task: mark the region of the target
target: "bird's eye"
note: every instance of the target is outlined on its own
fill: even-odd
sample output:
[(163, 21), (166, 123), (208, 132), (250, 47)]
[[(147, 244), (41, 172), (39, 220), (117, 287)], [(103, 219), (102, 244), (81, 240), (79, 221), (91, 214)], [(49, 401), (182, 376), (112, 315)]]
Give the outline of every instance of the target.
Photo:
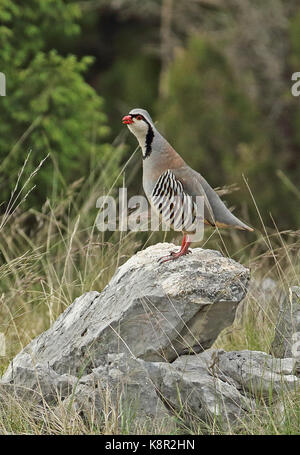
[(141, 120), (144, 118), (140, 115), (137, 115), (136, 118), (137, 120)]

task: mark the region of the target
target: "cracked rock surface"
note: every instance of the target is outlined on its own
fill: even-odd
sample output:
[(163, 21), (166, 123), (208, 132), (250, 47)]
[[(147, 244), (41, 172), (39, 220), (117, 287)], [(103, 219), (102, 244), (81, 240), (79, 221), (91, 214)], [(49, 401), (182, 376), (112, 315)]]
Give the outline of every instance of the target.
[(246, 294), (250, 276), (249, 270), (233, 260), (222, 256), (219, 252), (195, 248), (190, 255), (159, 265), (157, 259), (177, 247), (171, 244), (164, 243), (152, 246), (136, 254), (120, 267), (102, 292), (91, 291), (76, 299), (47, 331), (38, 336), (15, 357), (0, 381), (0, 390), (12, 390), (24, 399), (32, 395), (41, 397), (54, 406), (59, 396), (67, 406), (72, 405), (84, 415), (95, 414), (102, 415), (107, 398), (124, 412), (133, 412), (137, 418), (163, 417), (169, 412), (189, 421), (194, 418), (205, 421), (217, 418), (227, 427), (239, 421), (255, 409), (256, 394), (267, 395), (271, 388), (276, 393), (297, 388), (300, 382), (295, 373), (295, 361), (291, 359), (277, 359), (265, 353), (253, 351), (227, 352), (221, 350), (209, 349), (221, 331), (232, 324), (237, 307)]
[(108, 354), (125, 352), (147, 361), (171, 361), (183, 353), (192, 349), (199, 351), (210, 347), (222, 329), (230, 325), (233, 321), (238, 303), (242, 300), (246, 293), (249, 280), (249, 270), (231, 259), (226, 258), (216, 251), (195, 248), (193, 253), (176, 261), (158, 265), (157, 259), (177, 247), (167, 243), (155, 245), (137, 253), (118, 269), (110, 282), (101, 293), (94, 291), (86, 293), (74, 301), (57, 320), (51, 328), (33, 340), (22, 352), (17, 355), (5, 374), (3, 379), (7, 382), (18, 379), (13, 374), (13, 368), (45, 363), (57, 373), (76, 375), (91, 371), (92, 368), (102, 365)]

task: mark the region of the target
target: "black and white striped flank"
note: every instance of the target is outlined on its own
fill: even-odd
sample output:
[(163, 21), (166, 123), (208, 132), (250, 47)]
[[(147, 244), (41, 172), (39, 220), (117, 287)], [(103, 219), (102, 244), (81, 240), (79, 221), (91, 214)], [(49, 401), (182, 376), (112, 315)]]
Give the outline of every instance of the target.
[(157, 211), (164, 222), (170, 225), (174, 230), (192, 232), (195, 230), (195, 225), (197, 213), (197, 207), (192, 197), (185, 192), (182, 183), (179, 181), (171, 170), (167, 170), (158, 178), (151, 195), (151, 201), (153, 206)]

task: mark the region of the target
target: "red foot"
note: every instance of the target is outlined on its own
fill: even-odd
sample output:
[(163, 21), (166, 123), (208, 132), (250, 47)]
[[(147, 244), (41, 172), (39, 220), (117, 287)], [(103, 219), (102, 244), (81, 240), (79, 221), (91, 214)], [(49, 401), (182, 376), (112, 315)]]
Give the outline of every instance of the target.
[(168, 261), (175, 260), (180, 257), (184, 255), (188, 254), (192, 252), (188, 247), (189, 247), (190, 243), (189, 241), (186, 241), (186, 236), (184, 236), (180, 251), (176, 253), (177, 252), (169, 252), (171, 253), (167, 256), (163, 256), (157, 261), (161, 264)]

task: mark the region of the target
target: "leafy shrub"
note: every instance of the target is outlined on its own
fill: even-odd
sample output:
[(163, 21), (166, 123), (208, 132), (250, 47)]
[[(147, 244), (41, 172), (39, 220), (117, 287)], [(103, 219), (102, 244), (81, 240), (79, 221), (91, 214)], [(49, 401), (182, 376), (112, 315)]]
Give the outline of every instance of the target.
[(80, 11), (77, 5), (65, 0), (46, 0), (42, 2), (35, 0), (28, 0), (24, 6), (15, 0), (4, 0), (1, 5), (0, 14), (1, 25), (0, 30), (0, 70), (6, 74), (7, 86), (7, 96), (1, 99), (0, 145), (0, 179), (1, 201), (6, 200), (18, 172), (29, 150), (32, 150), (31, 167), (27, 165), (27, 172), (49, 153), (50, 157), (37, 177), (39, 190), (32, 195), (30, 201), (41, 202), (49, 191), (53, 176), (53, 169), (59, 169), (65, 181), (69, 182), (89, 171), (94, 166), (96, 157), (107, 153), (108, 146), (102, 146), (103, 139), (107, 133), (106, 118), (103, 112), (103, 100), (90, 85), (85, 82), (83, 76), (92, 62), (92, 57), (78, 58), (72, 55), (62, 56), (55, 49), (51, 49), (51, 42), (67, 37), (71, 38), (80, 32), (78, 22)]

